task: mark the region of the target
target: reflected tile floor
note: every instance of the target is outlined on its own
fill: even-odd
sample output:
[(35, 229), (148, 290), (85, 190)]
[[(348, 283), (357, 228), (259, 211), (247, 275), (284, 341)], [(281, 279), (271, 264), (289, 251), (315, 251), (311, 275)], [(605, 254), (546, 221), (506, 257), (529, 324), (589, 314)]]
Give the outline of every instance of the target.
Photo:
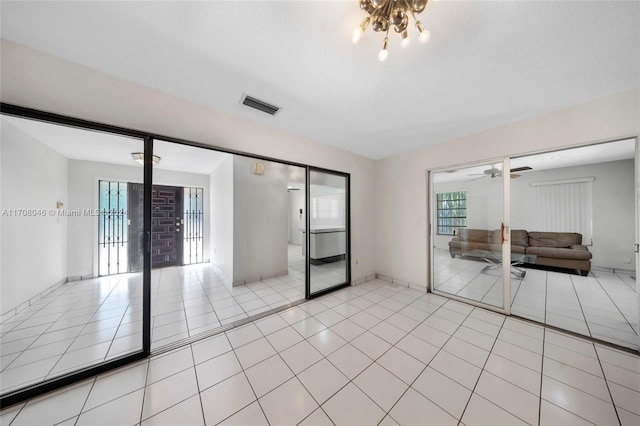
[[(67, 283), (48, 294), (26, 309), (0, 324), (0, 389), (2, 393), (129, 353), (140, 350), (142, 335), (142, 275), (138, 273), (112, 276)], [(289, 275), (235, 287), (225, 285), (222, 276), (209, 264), (203, 264), (152, 270), (152, 334), (152, 351), (166, 345), (211, 331), (219, 327), (304, 299), (305, 262), (300, 246), (289, 245)], [(344, 282), (344, 261), (311, 268), (312, 292)]]
[(41, 424), (178, 425), (218, 424), (241, 425), (328, 425), (529, 424), (533, 425), (582, 424), (640, 424), (640, 357), (431, 294), (377, 280), (345, 288), (265, 318), (24, 403), (3, 409), (0, 420), (1, 425)]
[[(638, 310), (635, 278), (628, 274), (592, 270), (587, 277), (572, 274), (533, 269), (526, 269), (526, 277), (519, 279), (512, 275), (511, 288), (512, 314), (633, 349), (638, 349)], [(500, 270), (485, 270), (486, 262), (457, 257), (453, 260), (447, 253), (438, 255), (434, 263), (436, 288), (441, 291), (457, 295), (496, 306), (502, 306), (502, 284)]]

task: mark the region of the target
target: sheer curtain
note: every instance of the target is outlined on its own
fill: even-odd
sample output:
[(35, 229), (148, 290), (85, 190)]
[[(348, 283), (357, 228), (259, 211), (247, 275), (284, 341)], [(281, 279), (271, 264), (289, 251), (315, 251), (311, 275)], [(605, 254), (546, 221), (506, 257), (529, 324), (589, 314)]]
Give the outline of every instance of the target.
[(593, 177), (582, 178), (548, 182), (535, 182), (530, 184), (534, 190), (534, 223), (536, 231), (561, 232), (574, 232), (581, 233), (583, 237), (583, 244), (591, 246), (593, 233), (592, 228), (592, 187)]

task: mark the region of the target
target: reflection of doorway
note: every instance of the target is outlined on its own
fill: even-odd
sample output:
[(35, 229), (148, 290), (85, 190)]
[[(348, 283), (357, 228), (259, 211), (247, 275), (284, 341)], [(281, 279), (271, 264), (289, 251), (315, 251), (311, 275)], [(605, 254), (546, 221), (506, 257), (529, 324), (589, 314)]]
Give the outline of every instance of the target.
[[(154, 185), (152, 193), (152, 235), (151, 242), (152, 268), (178, 266), (203, 262), (204, 234), (203, 189), (199, 188)], [(142, 184), (118, 182), (100, 181), (99, 207), (100, 211), (99, 230), (99, 276), (142, 271), (143, 247), (143, 206), (144, 196)]]
[[(151, 244), (152, 268), (182, 265), (182, 255), (183, 251), (182, 234), (183, 188), (171, 186), (153, 186), (152, 195), (152, 231)], [(143, 246), (143, 184), (128, 183), (128, 190), (129, 218), (128, 222), (129, 248), (129, 272), (138, 272), (142, 270)]]
[(182, 265), (182, 234), (183, 188), (170, 186), (158, 186), (154, 185), (152, 190), (151, 247), (152, 268), (174, 266)]
[[(633, 139), (511, 158), (501, 165), (470, 166), (461, 169), (430, 172), (431, 227), (432, 257), (430, 277), (432, 290), (481, 303), (505, 299), (505, 313), (536, 321), (626, 347), (637, 348), (639, 343), (638, 300), (633, 248), (635, 243), (633, 234), (637, 221), (634, 179), (636, 143)], [(495, 278), (495, 269), (485, 268), (502, 254), (510, 253), (510, 261), (527, 274), (505, 274), (504, 281), (510, 280), (510, 286)], [(502, 249), (499, 225), (482, 222), (487, 218), (501, 217), (503, 209), (505, 217), (503, 234), (507, 251)], [(493, 193), (499, 187), (505, 187), (506, 210), (500, 202), (492, 206)], [(510, 179), (493, 184), (506, 168), (511, 168)]]

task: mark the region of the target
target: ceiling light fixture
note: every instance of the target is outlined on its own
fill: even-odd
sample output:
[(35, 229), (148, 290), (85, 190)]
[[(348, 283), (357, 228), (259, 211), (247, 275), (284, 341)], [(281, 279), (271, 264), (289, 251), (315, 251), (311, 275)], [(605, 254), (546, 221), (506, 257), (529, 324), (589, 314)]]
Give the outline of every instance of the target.
[(422, 45), (430, 39), (430, 33), (421, 22), (416, 19), (416, 14), (423, 12), (429, 0), (359, 0), (360, 8), (369, 14), (354, 31), (352, 40), (354, 44), (358, 42), (364, 33), (370, 22), (374, 32), (386, 32), (382, 47), (378, 55), (379, 61), (385, 61), (388, 57), (388, 52), (389, 32), (392, 27), (396, 33), (401, 34), (401, 45), (404, 49), (409, 43), (408, 24), (409, 26), (409, 14), (414, 19), (419, 41)]
[[(133, 160), (143, 165), (144, 165), (144, 153), (140, 152), (136, 152), (131, 154)], [(152, 157), (152, 163), (153, 165), (157, 165), (160, 161), (161, 157), (154, 155)]]

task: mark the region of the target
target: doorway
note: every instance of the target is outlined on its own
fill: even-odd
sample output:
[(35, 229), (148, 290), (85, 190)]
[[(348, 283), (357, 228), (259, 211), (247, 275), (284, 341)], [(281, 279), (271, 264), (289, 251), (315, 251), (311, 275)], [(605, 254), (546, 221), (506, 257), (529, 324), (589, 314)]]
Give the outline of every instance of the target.
[[(183, 188), (170, 186), (160, 186), (154, 185), (152, 191), (151, 245), (152, 268), (175, 266), (182, 265), (182, 231), (183, 220), (182, 216), (183, 206)], [(143, 230), (139, 230), (141, 236)]]
[[(151, 242), (152, 268), (166, 267), (200, 263), (204, 262), (204, 205), (202, 188), (161, 185), (154, 185), (152, 191), (152, 221)], [(100, 180), (99, 187), (98, 258), (98, 275), (102, 276), (142, 271), (143, 235), (143, 212), (144, 190), (143, 184), (128, 182), (106, 181)]]
[(499, 160), (489, 163), (462, 166), (428, 172), (431, 233), (429, 271), (430, 289), (435, 293), (507, 314), (529, 319), (620, 346), (637, 350), (640, 346), (640, 329), (637, 275), (637, 206), (638, 200), (636, 140), (629, 139)]
[[(431, 174), (434, 225), (432, 267), (433, 272), (432, 285), (435, 292), (470, 303), (508, 314), (509, 304), (505, 301), (509, 298), (505, 291), (510, 280), (510, 276), (517, 266), (512, 264), (507, 232), (505, 228), (508, 212), (504, 209), (507, 179), (503, 178), (502, 170), (508, 169), (508, 161), (485, 163)], [(521, 259), (515, 259), (516, 264)]]

